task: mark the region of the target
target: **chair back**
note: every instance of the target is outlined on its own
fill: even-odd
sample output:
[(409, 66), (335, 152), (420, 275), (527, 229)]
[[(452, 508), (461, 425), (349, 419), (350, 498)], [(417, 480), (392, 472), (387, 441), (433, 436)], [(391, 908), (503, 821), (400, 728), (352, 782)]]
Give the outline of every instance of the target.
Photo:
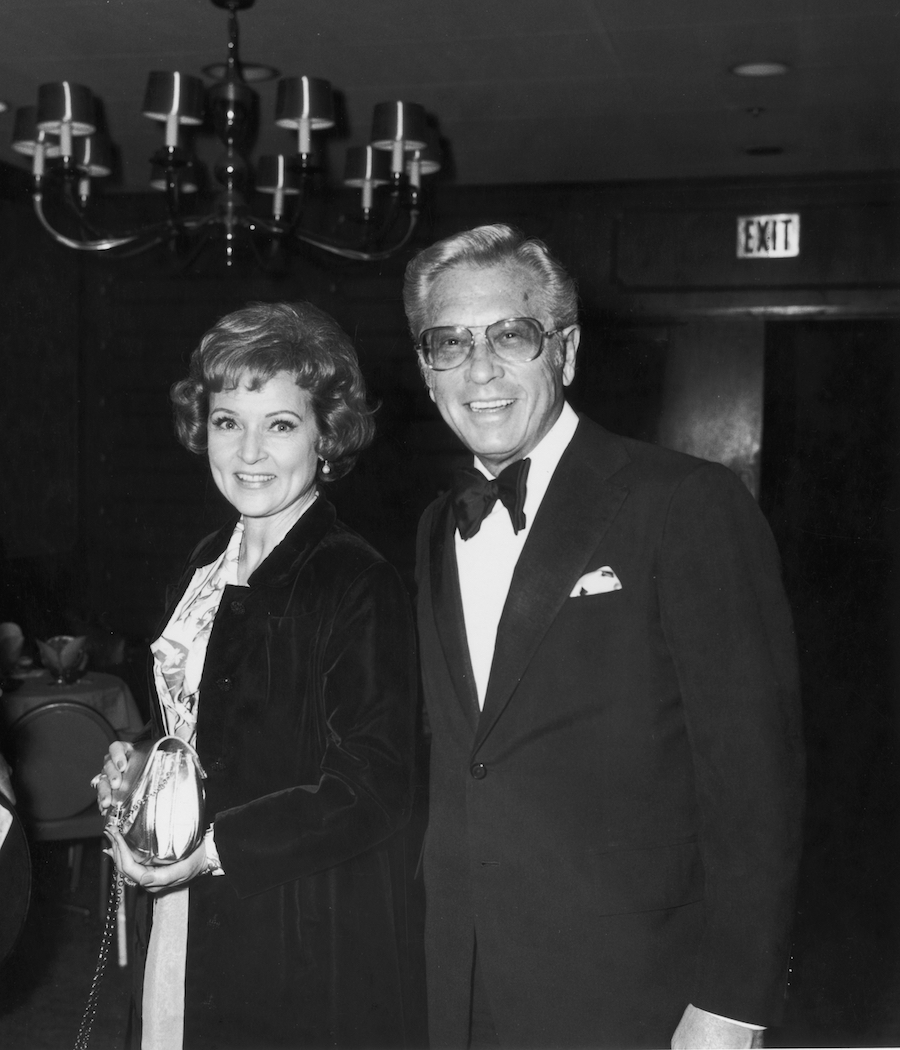
[(13, 723), (10, 729), (14, 759), (14, 782), (20, 811), (26, 822), (60, 820), (83, 812), (96, 800), (96, 793), (89, 782), (102, 768), (104, 758), (116, 734), (107, 720), (91, 706), (69, 699), (61, 699), (29, 710)]

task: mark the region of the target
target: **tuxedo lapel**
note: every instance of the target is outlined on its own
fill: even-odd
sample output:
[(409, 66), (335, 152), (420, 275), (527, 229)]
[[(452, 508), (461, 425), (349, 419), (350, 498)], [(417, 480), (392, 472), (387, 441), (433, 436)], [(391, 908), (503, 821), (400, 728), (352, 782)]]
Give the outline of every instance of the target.
[(455, 692), (473, 732), (478, 721), (480, 712), (465, 630), (465, 625), (454, 545), (455, 526), (449, 499), (434, 513), (430, 542), (430, 580), (432, 603), (437, 631)]
[(541, 641), (585, 569), (585, 565), (628, 496), (628, 489), (607, 479), (629, 461), (624, 447), (611, 435), (589, 423), (581, 422), (551, 481), (517, 565), (498, 628), (495, 650), (483, 712), (480, 718), (475, 747), (485, 739), (511, 697)]

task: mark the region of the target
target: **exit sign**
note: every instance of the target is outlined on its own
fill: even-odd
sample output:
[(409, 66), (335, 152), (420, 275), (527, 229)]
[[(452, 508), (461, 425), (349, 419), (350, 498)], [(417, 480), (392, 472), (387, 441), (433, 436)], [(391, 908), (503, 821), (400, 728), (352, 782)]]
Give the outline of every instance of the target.
[(756, 259), (785, 258), (800, 256), (800, 214), (781, 213), (768, 215), (742, 216), (737, 219), (737, 258)]

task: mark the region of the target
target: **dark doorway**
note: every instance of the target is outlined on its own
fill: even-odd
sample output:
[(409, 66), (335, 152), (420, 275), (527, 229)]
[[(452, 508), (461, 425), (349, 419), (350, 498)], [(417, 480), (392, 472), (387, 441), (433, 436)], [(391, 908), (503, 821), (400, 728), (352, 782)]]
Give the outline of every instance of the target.
[(888, 320), (776, 322), (767, 325), (761, 499), (782, 553), (786, 583), (794, 610), (800, 652), (808, 762), (808, 807), (793, 968), (786, 1027), (772, 1034), (768, 1045), (801, 1046), (897, 1045), (900, 1038), (900, 883), (897, 682), (894, 654), (898, 623), (894, 581), (897, 547), (898, 441), (897, 402), (900, 384), (900, 322)]

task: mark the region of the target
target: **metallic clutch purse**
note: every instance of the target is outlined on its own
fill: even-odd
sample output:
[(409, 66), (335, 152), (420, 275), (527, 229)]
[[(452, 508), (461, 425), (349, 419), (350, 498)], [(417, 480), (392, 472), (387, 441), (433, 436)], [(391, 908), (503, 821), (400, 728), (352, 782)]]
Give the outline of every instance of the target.
[(154, 865), (172, 864), (188, 856), (200, 843), (204, 835), (205, 775), (193, 746), (175, 736), (166, 736), (156, 741), (135, 745), (120, 786), (113, 794), (109, 819), (142, 862)]

